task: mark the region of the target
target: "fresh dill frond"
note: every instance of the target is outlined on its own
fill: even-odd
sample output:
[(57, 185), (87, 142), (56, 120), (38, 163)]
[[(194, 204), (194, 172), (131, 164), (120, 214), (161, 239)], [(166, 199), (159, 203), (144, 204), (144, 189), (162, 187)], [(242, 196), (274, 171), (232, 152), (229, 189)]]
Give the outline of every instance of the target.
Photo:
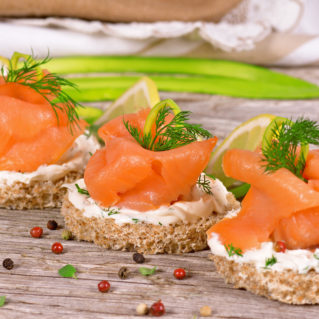
[(136, 218), (132, 218), (132, 220), (136, 225), (140, 220)]
[(271, 266), (277, 263), (277, 260), (275, 256), (270, 257), (272, 258), (267, 258), (265, 262), (265, 268), (269, 268), (269, 266)]
[(83, 189), (77, 184), (75, 184), (75, 185), (77, 189), (78, 193), (85, 195), (90, 196), (89, 192), (85, 189)]
[(12, 65), (11, 61), (9, 61), (9, 66), (7, 70), (3, 67), (1, 69), (2, 76), (5, 82), (15, 82), (27, 86), (31, 88), (43, 96), (47, 102), (51, 105), (59, 123), (59, 119), (57, 111), (58, 110), (65, 112), (68, 118), (72, 132), (72, 125), (77, 124), (79, 119), (76, 108), (82, 106), (77, 102), (68, 94), (62, 89), (65, 87), (71, 87), (76, 89), (76, 85), (66, 79), (61, 77), (56, 74), (52, 73), (43, 74), (42, 70), (42, 66), (49, 62), (51, 59), (47, 57), (39, 61), (34, 60), (30, 55), (23, 63), (21, 67), (15, 68)]
[(200, 137), (204, 138), (208, 138), (212, 137), (211, 133), (202, 128), (200, 124), (191, 124), (187, 122), (191, 113), (188, 111), (182, 111), (175, 115), (170, 122), (166, 123), (166, 120), (171, 111), (170, 107), (165, 106), (157, 113), (155, 123), (155, 129), (153, 133), (145, 134), (138, 128), (132, 125), (127, 121), (124, 120), (125, 127), (138, 143), (144, 148), (155, 151), (165, 151), (186, 145), (195, 141)]
[(243, 257), (242, 250), (239, 248), (234, 247), (232, 243), (231, 244), (225, 245), (224, 246), (229, 256), (230, 257), (236, 255), (241, 256), (239, 257)]
[(267, 141), (266, 147), (262, 148), (263, 157), (262, 161), (266, 172), (274, 172), (281, 168), (286, 168), (298, 177), (303, 179), (302, 175), (306, 162), (305, 154), (300, 149), (300, 147), (310, 144), (319, 145), (319, 125), (314, 121), (302, 117), (293, 122), (288, 120), (279, 125), (277, 122), (272, 130), (272, 135), (273, 137), (271, 141)]
[(206, 174), (201, 174), (198, 179), (197, 181), (197, 185), (207, 194), (209, 195), (213, 195), (212, 193), (209, 179), (206, 178)]
[(108, 214), (108, 216), (111, 216), (116, 214), (120, 214), (120, 211), (116, 209), (111, 209), (109, 208), (105, 210)]

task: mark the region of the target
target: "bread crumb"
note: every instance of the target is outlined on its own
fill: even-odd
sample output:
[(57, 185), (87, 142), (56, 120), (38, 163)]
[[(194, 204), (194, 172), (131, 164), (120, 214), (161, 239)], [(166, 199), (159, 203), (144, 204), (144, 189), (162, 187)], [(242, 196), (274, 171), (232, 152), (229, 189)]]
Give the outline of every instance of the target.
[(207, 306), (204, 306), (200, 308), (200, 315), (204, 317), (208, 317), (211, 316), (212, 312), (211, 307)]

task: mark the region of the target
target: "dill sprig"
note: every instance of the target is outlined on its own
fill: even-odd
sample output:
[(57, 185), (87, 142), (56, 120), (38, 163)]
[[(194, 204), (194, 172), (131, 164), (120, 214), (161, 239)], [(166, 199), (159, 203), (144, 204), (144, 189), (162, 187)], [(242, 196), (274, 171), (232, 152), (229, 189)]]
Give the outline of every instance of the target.
[(277, 263), (277, 260), (275, 256), (270, 257), (272, 258), (267, 258), (265, 262), (265, 268), (269, 268), (269, 266), (271, 266)]
[(319, 125), (314, 121), (302, 117), (293, 122), (288, 120), (280, 124), (276, 123), (275, 124), (272, 130), (272, 135), (273, 137), (271, 141), (267, 141), (266, 146), (262, 148), (263, 157), (262, 161), (266, 172), (273, 172), (281, 168), (286, 168), (298, 177), (303, 179), (302, 175), (306, 162), (306, 157), (301, 148), (310, 144), (319, 145)]
[(63, 87), (71, 87), (76, 89), (76, 85), (69, 81), (53, 73), (43, 74), (41, 67), (52, 59), (47, 57), (39, 61), (34, 60), (30, 55), (23, 62), (22, 66), (18, 67), (13, 66), (12, 62), (10, 59), (7, 71), (3, 66), (1, 69), (2, 76), (6, 82), (16, 82), (31, 88), (43, 96), (47, 102), (49, 102), (53, 109), (56, 115), (59, 124), (59, 119), (57, 110), (61, 110), (67, 114), (72, 132), (72, 125), (76, 124), (77, 126), (79, 117), (76, 111), (76, 107), (82, 106), (73, 99), (70, 95), (63, 91)]
[(229, 257), (231, 257), (235, 255), (237, 255), (241, 257), (243, 257), (242, 250), (239, 248), (234, 247), (232, 243), (231, 244), (225, 245), (224, 246), (226, 250), (227, 254), (228, 252)]
[(171, 107), (165, 106), (156, 114), (155, 127), (155, 133), (150, 132), (144, 135), (139, 128), (132, 125), (127, 121), (123, 120), (126, 128), (129, 132), (140, 145), (146, 149), (157, 151), (165, 151), (186, 145), (195, 141), (200, 137), (204, 138), (208, 138), (212, 137), (211, 133), (202, 128), (200, 124), (191, 124), (187, 122), (191, 113), (188, 111), (182, 111), (176, 114), (170, 122), (166, 124), (166, 119), (171, 111)]
[(213, 195), (211, 188), (209, 179), (206, 178), (206, 174), (201, 174), (198, 179), (197, 181), (197, 185), (207, 194), (209, 195)]
[(90, 196), (89, 192), (85, 189), (81, 188), (77, 183), (75, 185), (77, 189), (78, 193), (85, 195)]

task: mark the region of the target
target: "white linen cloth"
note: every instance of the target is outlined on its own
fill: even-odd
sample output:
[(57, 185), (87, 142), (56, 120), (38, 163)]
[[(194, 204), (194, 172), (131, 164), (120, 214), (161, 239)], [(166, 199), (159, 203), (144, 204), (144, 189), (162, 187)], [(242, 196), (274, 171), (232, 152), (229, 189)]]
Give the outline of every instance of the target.
[(0, 55), (9, 57), (15, 51), (27, 53), (33, 51), (36, 56), (46, 56), (49, 52), (51, 56), (82, 55), (133, 55), (156, 56), (182, 56), (193, 57), (222, 58), (269, 65), (299, 65), (319, 63), (319, 20), (316, 16), (319, 12), (319, 0), (244, 0), (241, 4), (225, 16), (220, 23), (192, 22), (120, 23), (105, 23), (98, 21), (87, 21), (78, 19), (60, 18), (30, 19), (4, 19), (0, 21), (0, 38), (2, 42), (0, 49)]

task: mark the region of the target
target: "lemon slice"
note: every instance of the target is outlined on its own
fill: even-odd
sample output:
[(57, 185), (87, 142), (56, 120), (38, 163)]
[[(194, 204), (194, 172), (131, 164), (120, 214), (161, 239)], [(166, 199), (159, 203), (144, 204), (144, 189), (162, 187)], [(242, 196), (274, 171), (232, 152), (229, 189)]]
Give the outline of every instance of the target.
[(220, 179), (227, 188), (241, 184), (239, 182), (226, 176), (223, 171), (222, 164), (222, 160), (224, 155), (227, 150), (236, 148), (240, 149), (249, 150), (253, 151), (260, 145), (263, 139), (264, 132), (267, 127), (276, 116), (269, 114), (261, 114), (243, 123), (232, 131), (228, 137), (215, 149), (206, 168), (206, 173), (211, 174)]
[(144, 108), (152, 107), (160, 101), (160, 99), (156, 84), (148, 77), (143, 77), (127, 90), (115, 101), (108, 107), (104, 113), (94, 124), (99, 126), (121, 115), (128, 113), (132, 113)]

